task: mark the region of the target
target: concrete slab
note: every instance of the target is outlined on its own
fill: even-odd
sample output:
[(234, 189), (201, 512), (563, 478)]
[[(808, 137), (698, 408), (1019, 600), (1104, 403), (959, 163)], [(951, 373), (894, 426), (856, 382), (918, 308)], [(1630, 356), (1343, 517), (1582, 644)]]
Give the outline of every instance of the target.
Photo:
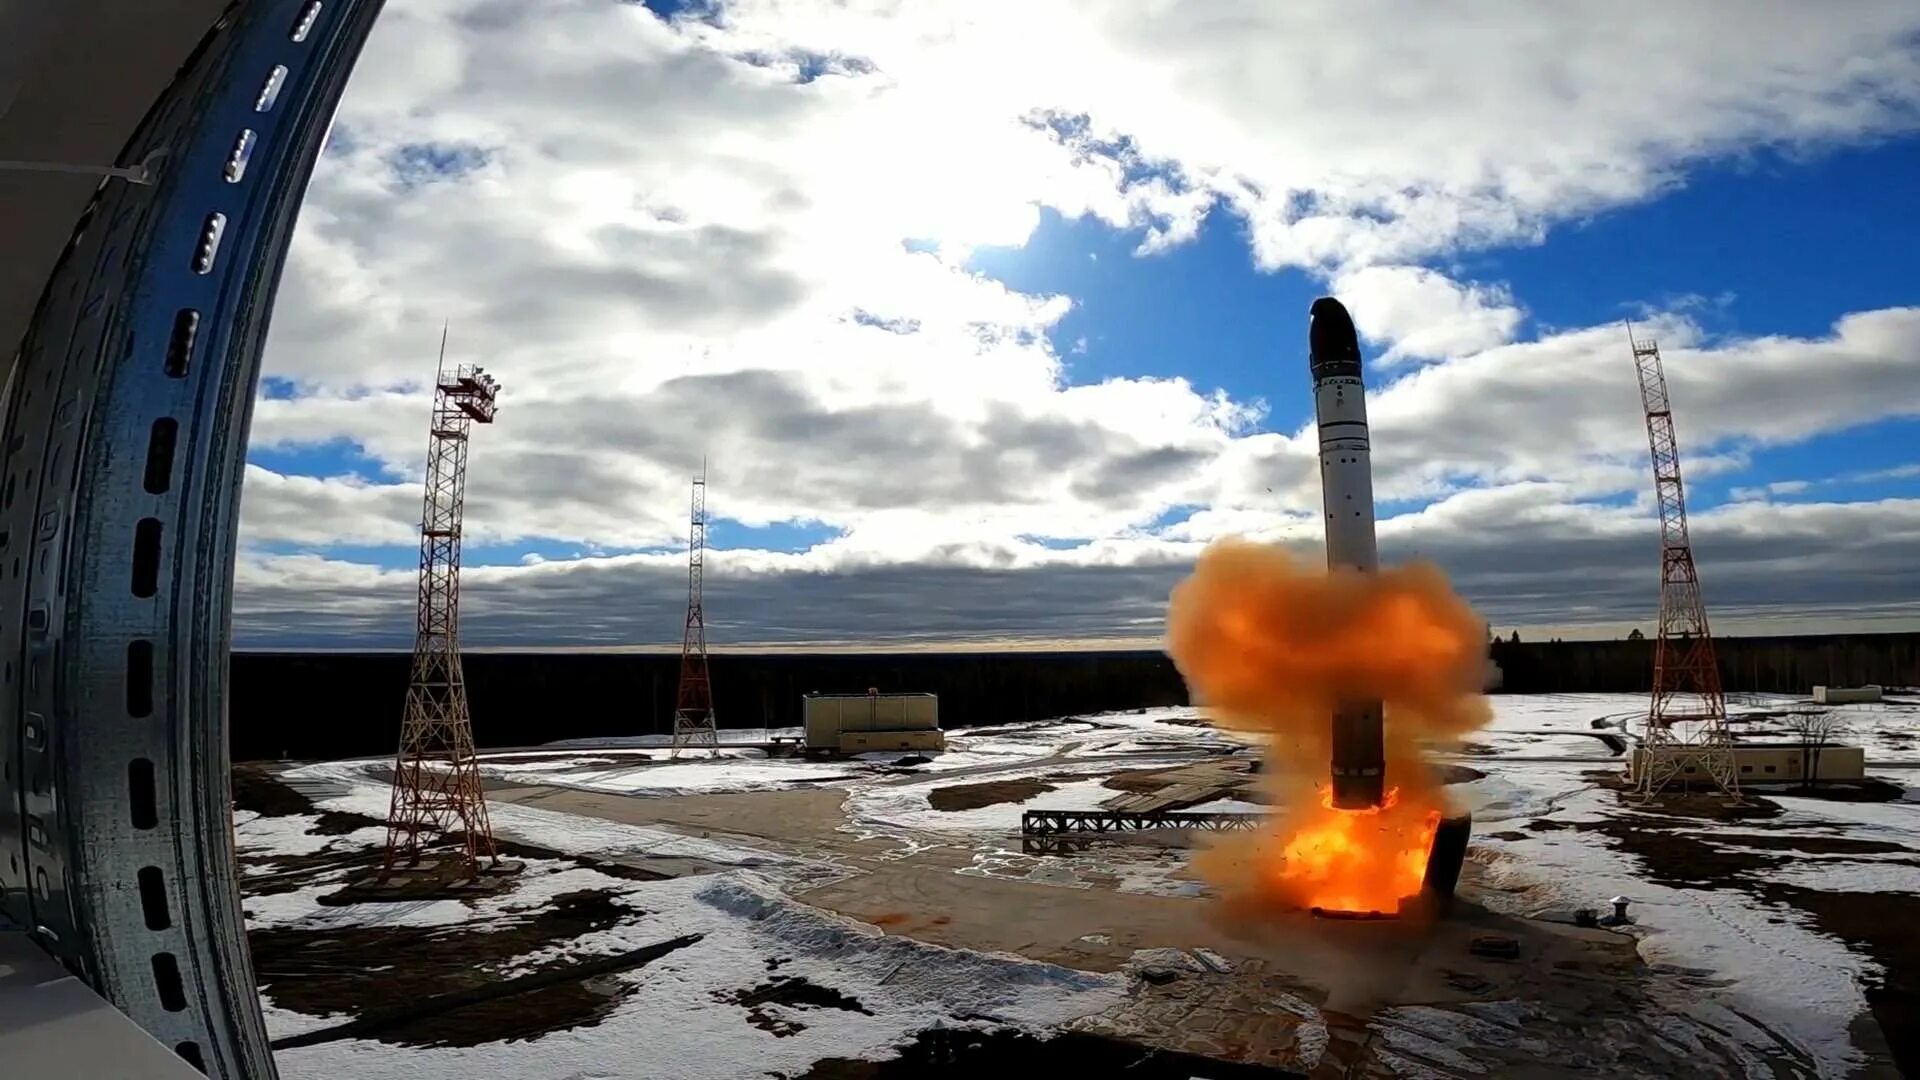
[(511, 888), (513, 878), (526, 869), (523, 862), (504, 860), (494, 864), (483, 864), (477, 875), (469, 874), (461, 860), (450, 859), (424, 859), (417, 865), (385, 871), (378, 868), (350, 882), (340, 890), (320, 899), (322, 904), (335, 905), (374, 902), (405, 902), (433, 899), (464, 899), (497, 894)]
[[(1693, 1059), (1642, 1035), (1648, 1012), (1673, 1013), (1696, 993), (1674, 975), (1642, 964), (1632, 935), (1501, 916), (1481, 906), (1469, 880), (1444, 915), (1380, 921), (1324, 920), (1297, 911), (1234, 915), (1207, 898), (1120, 891), (1107, 859), (1141, 869), (1153, 861), (1184, 861), (1184, 853), (1105, 850), (1063, 857), (1033, 858), (1007, 854), (1012, 836), (869, 836), (844, 829), (843, 792), (832, 789), (641, 799), (552, 789), (504, 792), (512, 801), (751, 844), (835, 862), (858, 872), (816, 884), (788, 883), (796, 899), (917, 940), (957, 948), (1015, 954), (1086, 971), (1129, 971), (1143, 949), (1192, 957), (1201, 949), (1222, 963), (1197, 962), (1159, 984), (1140, 979), (1128, 1005), (1085, 1021), (1087, 1032), (1242, 1064), (1306, 1070), (1316, 1077), (1386, 1076), (1420, 1039), (1423, 1024), (1486, 1033), (1509, 1075), (1735, 1075), (1733, 1052), (1704, 1026)], [(1512, 941), (1511, 956), (1477, 956), (1473, 941), (1492, 935)]]
[(112, 1077), (124, 1080), (202, 1080), (200, 1072), (125, 1017), (35, 946), (24, 932), (0, 928), (0, 1064), (0, 1071), (9, 1077)]

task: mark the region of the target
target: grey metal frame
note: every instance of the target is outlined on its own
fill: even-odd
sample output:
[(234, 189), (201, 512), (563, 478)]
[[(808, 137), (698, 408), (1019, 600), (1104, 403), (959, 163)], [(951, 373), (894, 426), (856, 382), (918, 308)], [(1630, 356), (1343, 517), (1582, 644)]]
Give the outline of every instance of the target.
[(1267, 814), (1242, 812), (1172, 811), (1123, 811), (1027, 810), (1022, 813), (1022, 836), (1052, 835), (1071, 832), (1107, 833), (1170, 827), (1218, 831), (1251, 830), (1269, 818)]
[(0, 457), (0, 916), (30, 930), (38, 943), (155, 1037), (213, 1077), (275, 1076), (246, 946), (233, 853), (225, 688), (238, 497), (268, 315), (301, 199), (337, 102), (382, 0), (245, 0), (230, 7), (185, 63), (124, 150), (117, 164), (156, 162), (152, 184), (104, 180), (42, 295), (5, 392), (5, 438)]

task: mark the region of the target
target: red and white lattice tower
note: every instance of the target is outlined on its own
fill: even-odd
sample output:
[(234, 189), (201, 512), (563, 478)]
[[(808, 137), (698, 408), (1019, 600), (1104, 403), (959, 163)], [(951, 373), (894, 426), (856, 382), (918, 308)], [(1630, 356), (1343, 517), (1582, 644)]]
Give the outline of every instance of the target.
[(702, 473), (692, 481), (689, 547), (689, 589), (670, 758), (677, 758), (681, 751), (690, 748), (706, 748), (711, 756), (718, 756), (717, 733), (709, 674), (703, 605), (703, 587), (706, 522), (705, 507), (706, 469), (703, 461)]
[(1641, 390), (1650, 445), (1661, 532), (1660, 602), (1652, 694), (1642, 736), (1636, 788), (1640, 797), (1651, 798), (1677, 777), (1684, 783), (1705, 781), (1738, 798), (1738, 776), (1715, 651), (1690, 544), (1678, 447), (1662, 362), (1655, 341), (1634, 339), (1629, 326), (1628, 333)]
[(472, 424), (494, 422), (499, 385), (478, 366), (460, 365), (450, 372), (444, 366), (446, 338), (444, 330), (436, 378), (423, 506), (418, 585), (417, 633), (394, 776), (383, 873), (418, 865), (424, 851), (457, 837), (464, 871), (477, 875), (481, 858), (499, 864), (475, 759), (473, 735), (459, 649), (458, 622), (462, 519), (469, 435)]

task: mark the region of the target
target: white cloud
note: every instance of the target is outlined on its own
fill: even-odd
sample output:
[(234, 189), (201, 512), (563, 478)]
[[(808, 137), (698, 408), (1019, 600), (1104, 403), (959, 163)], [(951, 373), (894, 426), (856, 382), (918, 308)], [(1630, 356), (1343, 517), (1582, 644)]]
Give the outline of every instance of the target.
[[(963, 269), (973, 246), (1024, 244), (1045, 208), (1137, 232), (1144, 256), (1190, 240), (1214, 208), (1214, 227), (1245, 227), (1254, 260), (1328, 276), (1385, 356), (1438, 361), (1374, 390), (1381, 494), (1443, 503), (1383, 527), (1429, 534), (1474, 499), (1519, 500), (1539, 514), (1591, 515), (1579, 500), (1641, 492), (1647, 466), (1632, 371), (1615, 328), (1576, 329), (1519, 342), (1522, 307), (1500, 284), (1457, 281), (1416, 262), (1478, 245), (1535, 241), (1553, 224), (1658, 193), (1704, 155), (1846, 141), (1912, 124), (1920, 97), (1911, 5), (1860, 3), (1844, 21), (1802, 5), (1669, 4), (1622, 23), (1608, 5), (1502, 5), (1468, 22), (1413, 2), (1321, 8), (1205, 0), (1157, 6), (1050, 0), (1017, 5), (735, 0), (717, 21), (664, 24), (639, 5), (426, 0), (387, 8), (352, 84), (302, 217), (268, 345), (267, 372), (298, 384), (298, 397), (258, 403), (255, 444), (285, 450), (349, 441), (382, 469), (376, 481), (249, 470), (243, 535), (254, 545), (412, 544), (435, 333), (451, 321), (451, 360), (481, 360), (507, 384), (499, 424), (474, 432), (468, 535), (496, 543), (545, 538), (591, 551), (669, 548), (683, 538), (687, 475), (711, 459), (713, 513), (751, 525), (813, 522), (841, 535), (807, 553), (717, 552), (756, 589), (810, 596), (820, 575), (952, 570), (942, 581), (1039, 569), (1089, 589), (1147, 589), (1086, 600), (1123, 623), (1164, 600), (1151, 594), (1200, 543), (1231, 531), (1306, 541), (1319, 499), (1311, 434), (1292, 417), (1175, 379), (1123, 378), (1072, 386), (1049, 339), (1076, 298), (1022, 293)], [(1690, 476), (1743, 468), (1747, 450), (1904, 412), (1920, 342), (1920, 309), (1858, 312), (1821, 339), (1708, 340), (1675, 304), (1649, 321), (1665, 342)], [(411, 601), (409, 574), (258, 555), (239, 579), (257, 633), (311, 587), (317, 618), (344, 626)], [(675, 558), (645, 555), (472, 568), (467, 580), (521, 605), (548, 596), (555, 608), (627, 595)]]
[(1920, 477), (1920, 463), (1909, 463), (1890, 467), (1851, 473), (1837, 479), (1846, 482), (1869, 482)]
[(1804, 480), (1787, 480), (1770, 482), (1760, 486), (1737, 486), (1730, 489), (1730, 496), (1733, 500), (1741, 502), (1759, 500), (1764, 501), (1776, 495), (1795, 495), (1804, 493), (1814, 486), (1813, 482)]
[[(807, 553), (714, 552), (709, 561), (706, 611), (715, 642), (722, 644), (834, 641), (895, 642), (1085, 638), (1155, 640), (1169, 590), (1214, 531), (1202, 525), (1203, 538), (1114, 538), (1063, 551), (1018, 542), (965, 539), (935, 550), (885, 554), (851, 541), (822, 545)], [(1525, 484), (1460, 494), (1382, 527), (1383, 552), (1388, 559), (1425, 558), (1446, 567), (1469, 601), (1500, 626), (1647, 621), (1657, 603), (1656, 525), (1637, 510), (1564, 502), (1571, 492), (1551, 484)], [(1920, 499), (1863, 503), (1732, 504), (1693, 515), (1693, 536), (1709, 605), (1723, 627), (1791, 611), (1860, 623), (1910, 615), (1920, 596), (1909, 553), (1920, 540)], [(676, 555), (613, 556), (469, 569), (463, 573), (463, 636), (469, 643), (603, 644), (664, 641), (676, 636), (684, 598), (684, 562)], [(399, 644), (412, 631), (412, 571), (377, 569), (310, 556), (248, 557), (239, 566), (235, 624), (241, 646), (293, 639), (306, 644)], [(1283, 519), (1248, 515), (1229, 523), (1233, 532), (1268, 527), (1268, 536), (1314, 554), (1311, 539), (1290, 537)]]
[(244, 509), (241, 533), (242, 542), (277, 542), (315, 546), (334, 544), (382, 545), (415, 543), (423, 493), (421, 484), (376, 484), (348, 476), (318, 477), (283, 475), (250, 463), (245, 470)]
[(1408, 358), (1440, 359), (1468, 355), (1511, 342), (1524, 316), (1505, 287), (1457, 283), (1437, 271), (1407, 266), (1371, 266), (1341, 274), (1332, 285), (1354, 316), (1358, 331), (1368, 339), (1387, 342), (1391, 347), (1377, 359), (1387, 366)]
[[(1267, 266), (1402, 263), (1460, 245), (1534, 240), (1551, 222), (1637, 199), (1679, 181), (1685, 162), (1758, 144), (1799, 146), (1912, 126), (1920, 96), (1920, 60), (1910, 45), (1920, 14), (1903, 0), (1850, 4), (1843, 19), (1817, 7), (1780, 2), (1734, 8), (1709, 0), (1689, 0), (1636, 10), (1630, 19), (1604, 0), (1550, 4), (1512, 0), (1483, 4), (1473, 19), (1414, 0), (1282, 6), (1258, 0), (1191, 0), (1177, 4), (1114, 4), (1096, 0), (1037, 0), (1017, 5), (908, 3), (904, 0), (736, 0), (724, 6), (724, 28), (701, 29), (707, 39), (777, 52), (796, 48), (858, 55), (923, 94), (1010, 116), (1036, 109), (1085, 118), (1094, 139), (1128, 139), (1139, 159), (1171, 165), (1186, 184), (1224, 199), (1254, 224), (1255, 249)], [(1200, 207), (1141, 196), (1180, 229)]]
[[(1400, 483), (1464, 478), (1493, 483), (1546, 479), (1568, 480), (1583, 495), (1598, 495), (1637, 485), (1645, 467), (1646, 438), (1633, 366), (1620, 328), (1604, 326), (1508, 345), (1412, 372), (1373, 395), (1369, 402), (1384, 493)], [(1906, 390), (1920, 372), (1920, 307), (1845, 315), (1825, 338), (1773, 337), (1709, 341), (1686, 319), (1663, 316), (1640, 327), (1660, 341), (1686, 470), (1696, 478), (1717, 470), (1709, 447), (1783, 444), (1882, 418), (1920, 415), (1920, 403)], [(1736, 454), (1727, 464), (1744, 465)]]

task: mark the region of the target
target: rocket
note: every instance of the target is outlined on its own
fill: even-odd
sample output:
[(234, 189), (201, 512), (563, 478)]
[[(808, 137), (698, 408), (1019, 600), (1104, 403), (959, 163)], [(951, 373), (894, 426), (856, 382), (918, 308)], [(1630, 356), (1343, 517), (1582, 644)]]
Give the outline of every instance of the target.
[[(1309, 346), (1319, 444), (1327, 559), (1330, 571), (1376, 572), (1378, 565), (1368, 428), (1361, 360), (1356, 331), (1346, 308), (1335, 298), (1322, 297), (1310, 307)], [(1338, 704), (1332, 718), (1331, 805), (1343, 809), (1364, 809), (1382, 804), (1384, 793), (1384, 760), (1381, 704), (1377, 701), (1357, 701)]]

